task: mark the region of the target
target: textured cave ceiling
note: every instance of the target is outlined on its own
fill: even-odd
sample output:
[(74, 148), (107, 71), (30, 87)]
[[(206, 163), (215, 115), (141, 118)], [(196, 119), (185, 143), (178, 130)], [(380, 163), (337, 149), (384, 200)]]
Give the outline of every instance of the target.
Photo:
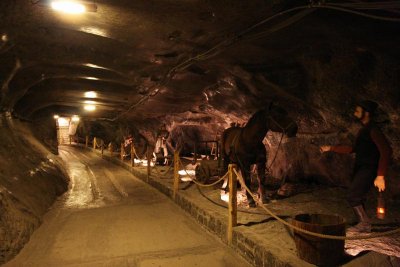
[[(400, 56), (400, 2), (342, 1), (311, 1), (295, 1), (175, 0), (96, 0), (97, 12), (66, 16), (49, 8), (49, 2), (42, 0), (1, 0), (0, 8), (1, 107), (22, 118), (29, 119), (56, 114), (68, 115), (77, 114), (85, 118), (114, 121), (124, 119), (135, 121), (164, 118), (172, 120), (239, 121), (271, 100), (279, 102), (309, 130), (336, 121), (333, 115), (347, 112), (346, 108), (358, 97), (368, 92), (369, 96), (386, 105), (394, 121), (399, 99), (398, 80)], [(85, 91), (97, 91), (96, 112), (83, 111)], [(372, 90), (374, 81), (379, 89)]]

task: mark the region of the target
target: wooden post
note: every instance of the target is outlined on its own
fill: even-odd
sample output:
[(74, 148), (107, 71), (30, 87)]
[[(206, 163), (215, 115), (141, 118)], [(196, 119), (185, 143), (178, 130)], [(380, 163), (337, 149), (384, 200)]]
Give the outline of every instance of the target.
[(123, 161), (124, 151), (124, 145), (125, 144), (121, 143), (120, 149), (121, 147), (120, 156), (121, 161)]
[(235, 164), (229, 164), (228, 168), (229, 182), (229, 195), (228, 212), (229, 210), (228, 219), (228, 230), (227, 234), (228, 244), (232, 246), (233, 232), (233, 227), (237, 226), (237, 179), (236, 174), (235, 174), (233, 169), (237, 169)]
[(178, 174), (179, 168), (179, 153), (176, 149), (174, 152), (174, 178), (173, 193), (173, 197), (174, 201), (176, 199), (176, 195), (179, 189), (179, 172)]
[(134, 146), (132, 141), (131, 146), (131, 153), (130, 151), (131, 155), (131, 167), (134, 167), (134, 159), (135, 151)]
[(93, 142), (93, 148), (95, 151), (96, 147), (96, 137), (94, 137)]
[(88, 148), (89, 140), (89, 136), (86, 136), (85, 145), (86, 148)]
[(73, 136), (69, 135), (69, 143), (71, 146), (72, 142), (72, 137)]
[(114, 153), (113, 148), (114, 150), (113, 144), (111, 141), (108, 146), (109, 150), (111, 156), (113, 156), (113, 151)]
[(104, 150), (104, 142), (105, 141), (101, 140), (101, 145), (100, 143), (101, 147), (101, 155), (103, 158)]
[(149, 182), (149, 180), (151, 173), (151, 153), (149, 149), (148, 148), (146, 155), (147, 153), (147, 182)]

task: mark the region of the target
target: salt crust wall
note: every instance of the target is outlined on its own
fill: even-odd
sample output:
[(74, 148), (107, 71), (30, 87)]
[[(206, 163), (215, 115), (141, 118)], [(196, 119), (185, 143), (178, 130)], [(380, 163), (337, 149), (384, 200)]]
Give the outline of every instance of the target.
[[(1, 113), (0, 118), (0, 230), (0, 264), (4, 263), (16, 255), (28, 240), (33, 232), (41, 223), (43, 216), (57, 197), (67, 190), (68, 179), (63, 170), (61, 162), (56, 155), (50, 152), (48, 144), (46, 146), (33, 136), (31, 129), (35, 129), (37, 136), (42, 127), (43, 122), (22, 122), (16, 119), (11, 118), (9, 114)], [(46, 138), (48, 142), (52, 143), (51, 139)], [(53, 147), (52, 151), (57, 152)]]

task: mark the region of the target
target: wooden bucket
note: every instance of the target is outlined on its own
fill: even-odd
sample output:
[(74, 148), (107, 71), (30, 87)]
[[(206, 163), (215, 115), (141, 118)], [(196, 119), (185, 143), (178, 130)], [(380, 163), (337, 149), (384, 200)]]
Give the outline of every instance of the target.
[[(336, 240), (317, 237), (302, 233), (294, 229), (294, 239), (299, 257), (308, 262), (320, 266), (336, 266), (344, 259), (344, 240)], [(294, 217), (292, 224), (300, 228), (317, 233), (331, 235), (345, 236), (345, 222), (342, 217), (335, 215), (313, 214), (301, 214)]]

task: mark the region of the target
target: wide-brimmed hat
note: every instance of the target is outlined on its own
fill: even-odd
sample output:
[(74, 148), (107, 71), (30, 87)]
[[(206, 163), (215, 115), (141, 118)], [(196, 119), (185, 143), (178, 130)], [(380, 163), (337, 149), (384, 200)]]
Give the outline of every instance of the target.
[(370, 113), (370, 114), (374, 114), (378, 107), (378, 104), (376, 102), (369, 100), (365, 100), (358, 102), (357, 105), (364, 109), (366, 111)]

